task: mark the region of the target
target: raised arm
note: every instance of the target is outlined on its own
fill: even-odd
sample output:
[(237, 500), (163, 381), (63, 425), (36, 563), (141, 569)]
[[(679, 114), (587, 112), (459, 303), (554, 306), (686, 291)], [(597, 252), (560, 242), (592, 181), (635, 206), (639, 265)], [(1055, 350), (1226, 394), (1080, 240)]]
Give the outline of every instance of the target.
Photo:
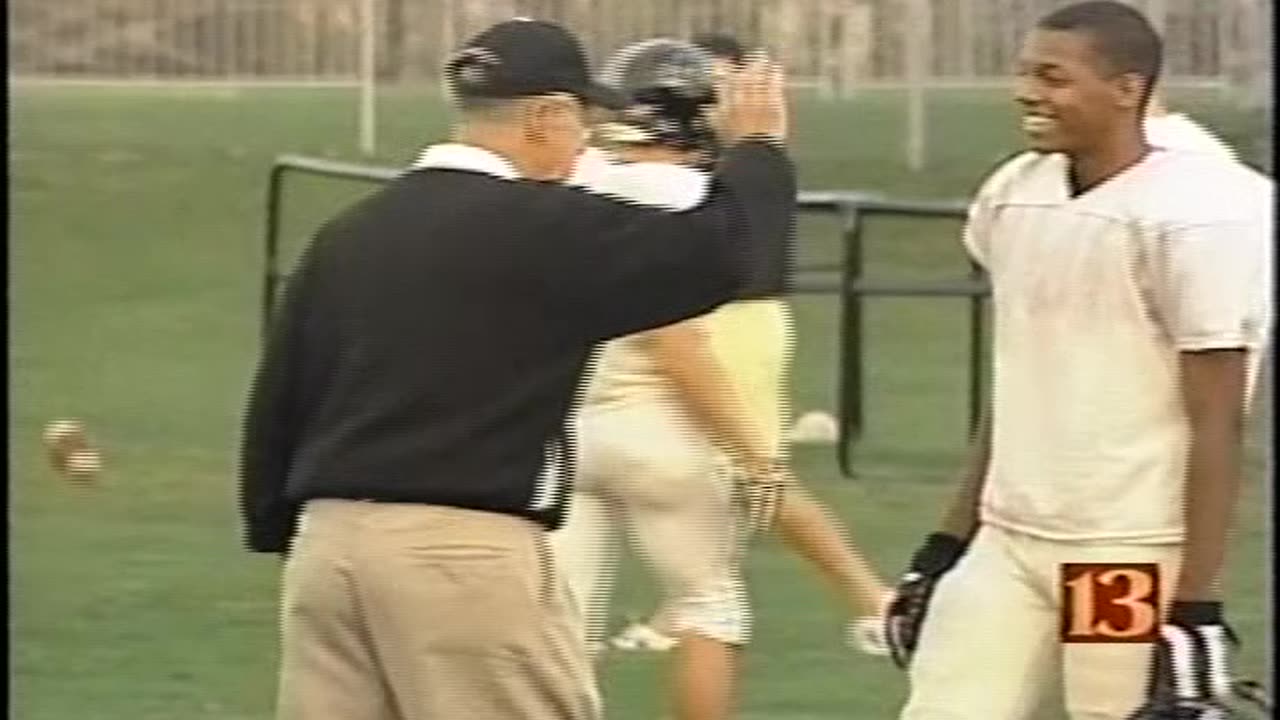
[(786, 108), (780, 72), (769, 63), (758, 63), (734, 78), (724, 95), (724, 125), (729, 145), (717, 167), (706, 201), (691, 210), (676, 212), (640, 208), (599, 198), (580, 197), (580, 211), (565, 219), (566, 235), (583, 265), (568, 293), (588, 332), (597, 340), (662, 326), (698, 315), (735, 296), (749, 277), (757, 255), (768, 251), (780, 233), (789, 233), (795, 220), (796, 185), (794, 169), (783, 148), (786, 131)]

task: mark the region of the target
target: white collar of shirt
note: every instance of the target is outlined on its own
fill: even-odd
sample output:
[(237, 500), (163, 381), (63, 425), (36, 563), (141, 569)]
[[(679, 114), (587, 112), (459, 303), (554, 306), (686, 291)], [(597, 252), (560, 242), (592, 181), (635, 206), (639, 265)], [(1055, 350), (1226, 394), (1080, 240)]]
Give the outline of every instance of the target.
[(457, 170), (486, 174), (504, 180), (520, 180), (520, 174), (509, 161), (496, 153), (477, 146), (459, 143), (441, 143), (429, 146), (421, 151), (411, 168), (415, 170), (422, 169), (434, 169)]
[(608, 154), (598, 150), (588, 149), (579, 160), (576, 170), (567, 183), (596, 193), (648, 206), (677, 211), (688, 210), (700, 204), (708, 194), (710, 177), (706, 172), (692, 168), (668, 163), (642, 162), (630, 163), (614, 161)]

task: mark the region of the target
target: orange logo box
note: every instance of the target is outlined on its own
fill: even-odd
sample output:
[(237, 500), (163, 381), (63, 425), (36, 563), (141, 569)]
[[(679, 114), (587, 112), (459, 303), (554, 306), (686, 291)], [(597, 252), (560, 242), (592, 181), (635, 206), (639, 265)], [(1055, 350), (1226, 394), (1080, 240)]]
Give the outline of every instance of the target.
[(1067, 643), (1150, 643), (1158, 639), (1160, 623), (1160, 595), (1159, 566), (1153, 563), (1066, 563), (1061, 566), (1062, 597), (1061, 610), (1061, 640)]

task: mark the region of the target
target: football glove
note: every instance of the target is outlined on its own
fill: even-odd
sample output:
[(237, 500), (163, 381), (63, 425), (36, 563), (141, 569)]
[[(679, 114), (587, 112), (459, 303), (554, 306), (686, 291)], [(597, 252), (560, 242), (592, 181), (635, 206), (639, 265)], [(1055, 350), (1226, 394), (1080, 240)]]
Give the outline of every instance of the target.
[(1247, 709), (1239, 709), (1234, 705), (1211, 701), (1150, 700), (1132, 715), (1128, 716), (1127, 720), (1256, 720), (1261, 717), (1273, 718), (1274, 704), (1271, 698), (1259, 684), (1252, 681), (1238, 680), (1233, 683), (1233, 695), (1238, 700), (1237, 704)]
[(901, 578), (885, 615), (885, 636), (893, 662), (901, 669), (906, 669), (916, 648), (920, 632), (934, 588), (939, 579), (957, 563), (967, 548), (966, 541), (947, 533), (931, 533), (912, 557), (908, 570)]
[(1172, 720), (1207, 720), (1232, 717), (1224, 702), (1235, 694), (1229, 663), (1231, 650), (1239, 643), (1236, 636), (1223, 619), (1221, 602), (1174, 602), (1168, 619), (1160, 629), (1160, 637), (1156, 644), (1148, 690), (1148, 701), (1133, 718), (1158, 718)]
[(1169, 700), (1163, 701), (1151, 700), (1131, 716), (1127, 720), (1232, 720), (1239, 717), (1223, 704), (1216, 702), (1186, 701)]
[(1274, 713), (1275, 708), (1273, 699), (1262, 684), (1251, 680), (1236, 680), (1233, 684), (1233, 691), (1236, 697), (1240, 698), (1246, 704), (1258, 710), (1268, 713)]
[(787, 467), (779, 461), (751, 470), (737, 473), (738, 495), (743, 513), (746, 517), (748, 534), (765, 533), (772, 525), (780, 508), (787, 487), (794, 483), (794, 479)]

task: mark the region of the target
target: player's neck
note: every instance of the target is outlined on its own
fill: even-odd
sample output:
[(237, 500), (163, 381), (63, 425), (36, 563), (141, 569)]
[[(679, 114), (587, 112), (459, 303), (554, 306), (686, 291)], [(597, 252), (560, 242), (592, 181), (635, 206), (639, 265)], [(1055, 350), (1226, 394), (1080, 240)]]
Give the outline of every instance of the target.
[(1112, 142), (1101, 145), (1093, 151), (1072, 154), (1070, 165), (1070, 184), (1073, 197), (1083, 194), (1140, 162), (1145, 158), (1150, 149), (1138, 128), (1134, 128), (1133, 132), (1126, 134)]

